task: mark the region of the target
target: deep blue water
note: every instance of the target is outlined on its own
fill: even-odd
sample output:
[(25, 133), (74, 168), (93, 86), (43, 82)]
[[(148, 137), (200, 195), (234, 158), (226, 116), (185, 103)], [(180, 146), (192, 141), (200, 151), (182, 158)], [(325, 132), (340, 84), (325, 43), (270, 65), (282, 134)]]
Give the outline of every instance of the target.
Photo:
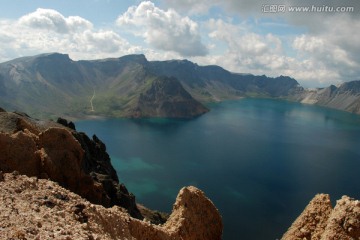
[(143, 120), (115, 119), (84, 121), (76, 122), (76, 128), (91, 135), (95, 134), (104, 141), (120, 179), (137, 197), (137, 201), (153, 209), (170, 212), (178, 191), (182, 186), (193, 185), (203, 190), (219, 209), (223, 217), (224, 225), (224, 240), (242, 239), (259, 240), (280, 238), (316, 193), (329, 193), (333, 203), (343, 195), (348, 195), (360, 200), (360, 183), (359, 179), (360, 161), (360, 116), (344, 112), (314, 106), (267, 99), (244, 99), (235, 101), (228, 101), (211, 105), (211, 112), (193, 120), (148, 119)]

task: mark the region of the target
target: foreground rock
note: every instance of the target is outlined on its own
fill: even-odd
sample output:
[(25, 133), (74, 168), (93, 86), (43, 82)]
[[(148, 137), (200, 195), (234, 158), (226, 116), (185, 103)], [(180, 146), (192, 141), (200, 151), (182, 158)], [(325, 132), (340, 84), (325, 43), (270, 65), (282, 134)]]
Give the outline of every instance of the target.
[(135, 202), (135, 198), (126, 188), (123, 184), (120, 184), (115, 170), (112, 166), (104, 144), (95, 136), (91, 139), (83, 133), (76, 132), (73, 125), (64, 120), (60, 120), (61, 124), (50, 121), (42, 121), (33, 119), (25, 114), (0, 111), (0, 171), (7, 172), (17, 171), (21, 174), (47, 179), (58, 182), (62, 186), (76, 193), (94, 203), (109, 207), (116, 205), (126, 208), (131, 215), (142, 220), (142, 216), (137, 207)]
[(220, 240), (222, 233), (222, 223), (221, 218), (217, 210), (210, 200), (206, 198), (203, 192), (193, 187), (187, 187), (182, 189), (177, 197), (173, 210), (168, 222), (162, 226), (154, 225), (131, 217), (123, 208), (116, 206), (108, 208), (92, 204), (76, 194), (61, 187), (56, 183), (45, 179), (31, 178), (14, 172), (5, 174), (0, 173), (0, 239), (103, 239), (156, 240)]
[(313, 200), (309, 204), (302, 213), (296, 220), (282, 238), (282, 240), (295, 240), (299, 239), (304, 240), (330, 240), (334, 239), (343, 240), (355, 240), (360, 239), (360, 201), (344, 196), (338, 202), (333, 210), (331, 206), (329, 195), (324, 194), (320, 194), (315, 196)]

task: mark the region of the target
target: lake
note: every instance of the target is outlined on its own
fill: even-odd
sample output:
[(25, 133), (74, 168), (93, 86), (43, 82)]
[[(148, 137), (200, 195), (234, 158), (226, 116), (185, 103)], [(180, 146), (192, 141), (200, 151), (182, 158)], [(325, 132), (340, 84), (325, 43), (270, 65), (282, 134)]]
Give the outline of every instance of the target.
[(360, 200), (360, 116), (335, 110), (315, 106), (270, 99), (243, 99), (234, 101), (227, 101), (210, 105), (211, 112), (192, 120), (148, 119), (137, 120), (125, 119), (89, 120), (76, 122), (77, 130), (85, 132), (90, 135), (96, 134), (106, 145), (119, 178), (136, 197), (137, 201), (153, 209), (170, 212), (179, 189), (184, 186), (193, 185), (203, 190), (214, 203), (222, 214), (224, 225), (224, 240), (236, 240), (241, 239), (250, 240), (279, 239), (316, 193), (329, 193), (333, 204), (345, 194)]

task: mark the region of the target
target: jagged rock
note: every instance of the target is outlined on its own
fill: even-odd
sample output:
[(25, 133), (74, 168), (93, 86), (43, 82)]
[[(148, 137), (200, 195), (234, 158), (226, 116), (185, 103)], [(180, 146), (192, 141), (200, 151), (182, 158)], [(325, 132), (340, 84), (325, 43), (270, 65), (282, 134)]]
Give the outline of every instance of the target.
[(101, 183), (108, 196), (108, 200), (103, 199), (101, 204), (106, 207), (117, 205), (121, 206), (127, 209), (132, 216), (137, 218), (142, 219), (143, 217), (136, 205), (135, 196), (126, 189), (125, 185), (119, 184), (119, 180), (117, 174), (115, 170), (111, 164), (110, 158), (106, 151), (106, 146), (95, 134), (91, 140), (86, 134), (79, 132), (73, 132), (74, 137), (77, 139), (81, 146), (85, 151), (84, 157), (81, 168), (97, 182)]
[[(218, 211), (209, 199), (207, 199), (203, 192), (193, 187), (183, 188), (178, 195), (174, 208), (169, 220), (162, 227), (132, 218), (143, 219), (136, 205), (135, 198), (118, 179), (116, 172), (112, 166), (104, 143), (94, 135), (93, 139), (68, 127), (67, 121), (61, 121), (62, 125), (57, 123), (35, 120), (24, 114), (0, 112), (0, 171), (11, 172), (13, 174), (0, 174), (0, 217), (0, 239), (52, 238), (79, 239), (114, 239), (185, 240), (220, 240), (222, 233), (222, 221)], [(159, 224), (164, 223), (167, 216), (158, 213), (142, 208), (150, 220), (155, 219)], [(100, 206), (95, 206), (77, 196), (76, 193), (94, 203), (108, 207), (116, 205), (124, 208), (114, 207), (110, 209), (105, 209)], [(25, 174), (33, 178), (28, 178), (19, 174)], [(57, 185), (53, 181), (66, 188), (66, 190)], [(3, 211), (2, 207), (8, 209)]]
[(300, 239), (313, 240), (330, 240), (334, 239), (343, 240), (351, 240), (360, 239), (360, 201), (344, 196), (337, 203), (333, 210), (331, 206), (329, 195), (323, 194), (319, 194), (318, 193), (292, 225), (287, 232), (283, 235), (282, 240), (296, 240)]
[(211, 240), (209, 239), (220, 240), (221, 238), (223, 227), (221, 217), (213, 204), (205, 195), (202, 191), (194, 187), (190, 186), (181, 189), (174, 204), (172, 213), (164, 226), (165, 229), (175, 236), (180, 235), (182, 239), (204, 239)]
[(83, 133), (76, 132), (69, 123), (65, 120), (60, 124), (50, 121), (42, 121), (33, 119), (25, 114), (0, 112), (0, 170), (6, 172), (18, 171), (22, 174), (44, 178), (48, 178), (59, 183), (61, 185), (97, 204), (101, 204), (106, 207), (110, 207), (114, 205), (118, 205), (127, 209), (132, 216), (142, 219), (142, 215), (137, 208), (135, 198), (126, 188), (123, 184), (120, 184), (115, 170), (111, 164), (109, 155), (106, 152), (105, 144), (95, 136), (91, 140)]
[(137, 207), (141, 213), (144, 218), (144, 221), (149, 221), (154, 224), (161, 225), (165, 223), (169, 217), (170, 216), (168, 213), (160, 212), (156, 210), (152, 210), (147, 208), (141, 204), (137, 204)]
[(86, 198), (95, 203), (100, 204), (106, 203), (110, 201), (109, 197), (104, 192), (103, 186), (94, 182), (92, 178), (84, 172), (82, 168), (81, 168), (84, 157), (84, 151), (79, 143), (68, 130), (61, 128), (50, 128), (39, 135), (38, 146), (40, 150), (37, 151), (41, 159), (41, 171), (46, 174), (48, 178), (59, 183), (66, 188)]
[(309, 89), (303, 89), (289, 97), (290, 99), (304, 103), (311, 104), (316, 104), (322, 106), (343, 110), (354, 113), (360, 114), (360, 80), (355, 81), (345, 82), (337, 87), (333, 85), (325, 88)]
[(142, 240), (221, 240), (222, 228), (221, 216), (208, 198), (199, 190), (193, 187), (183, 188), (178, 195), (170, 221), (163, 226), (154, 225), (131, 217), (125, 209), (115, 206), (111, 208), (105, 208), (99, 205), (94, 205), (75, 194), (61, 187), (56, 183), (43, 179), (32, 178), (22, 175), (4, 174), (4, 181), (0, 182), (0, 230), (0, 239), (92, 239), (113, 240), (117, 239)]
[(342, 199), (338, 200), (336, 205), (330, 216), (328, 223), (326, 227), (323, 235), (321, 239), (323, 240), (332, 239), (340, 239), (345, 240), (360, 239), (360, 201), (351, 198), (347, 196), (343, 196)]
[(320, 240), (322, 232), (323, 233), (332, 210), (332, 208), (329, 195), (325, 194), (317, 194), (311, 201), (299, 217), (295, 221), (283, 237), (282, 240), (305, 239)]
[(41, 171), (41, 163), (39, 155), (36, 154), (37, 149), (36, 143), (33, 137), (30, 133), (18, 132), (14, 134), (0, 133), (0, 170), (7, 172), (11, 172), (17, 170), (23, 174), (30, 176), (39, 176)]
[(62, 125), (71, 129), (76, 130), (75, 128), (75, 124), (74, 123), (70, 121), (71, 122), (66, 121), (68, 120), (63, 118), (59, 118), (57, 119), (57, 123), (58, 123)]

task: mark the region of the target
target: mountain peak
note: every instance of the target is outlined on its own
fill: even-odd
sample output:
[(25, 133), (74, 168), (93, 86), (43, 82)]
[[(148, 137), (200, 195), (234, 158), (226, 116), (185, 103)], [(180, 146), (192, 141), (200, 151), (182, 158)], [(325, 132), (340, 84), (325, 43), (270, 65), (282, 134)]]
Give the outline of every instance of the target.
[(145, 64), (149, 62), (148, 61), (146, 58), (144, 54), (130, 54), (132, 55), (128, 55), (120, 57), (119, 60), (124, 61), (131, 61), (136, 62), (141, 64)]
[(72, 61), (69, 56), (68, 54), (57, 53), (55, 52), (53, 53), (47, 53), (35, 56), (35, 59), (45, 59), (53, 61), (64, 61), (69, 62), (67, 61)]
[(192, 118), (208, 112), (209, 110), (196, 100), (187, 92), (176, 78), (171, 77), (159, 76), (150, 82), (147, 89), (141, 93), (136, 107), (133, 111), (133, 117), (160, 117), (183, 118)]

